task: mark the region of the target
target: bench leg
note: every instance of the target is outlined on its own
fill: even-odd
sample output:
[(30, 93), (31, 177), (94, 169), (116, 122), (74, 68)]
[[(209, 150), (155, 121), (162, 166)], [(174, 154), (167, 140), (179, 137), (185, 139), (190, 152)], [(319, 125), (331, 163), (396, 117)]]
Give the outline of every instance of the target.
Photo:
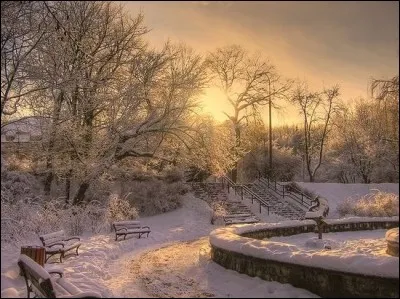
[(126, 238), (127, 234), (124, 235), (124, 240), (126, 240)]

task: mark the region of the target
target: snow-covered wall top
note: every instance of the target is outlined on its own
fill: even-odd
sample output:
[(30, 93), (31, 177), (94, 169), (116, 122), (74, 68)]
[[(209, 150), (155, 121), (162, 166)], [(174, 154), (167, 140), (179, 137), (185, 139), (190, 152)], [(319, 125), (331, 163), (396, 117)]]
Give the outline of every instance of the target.
[(388, 241), (396, 243), (399, 243), (399, 228), (393, 228), (395, 229), (390, 229), (385, 235), (385, 239)]
[[(314, 252), (307, 252), (294, 245), (278, 242), (255, 239), (241, 236), (241, 234), (269, 229), (311, 225), (316, 223), (311, 220), (300, 221), (296, 220), (277, 223), (260, 223), (252, 225), (241, 225), (216, 229), (210, 233), (209, 241), (212, 246), (226, 250), (258, 258), (302, 265), (306, 266), (336, 270), (344, 272), (357, 273), (386, 277), (399, 277), (399, 258), (390, 256), (366, 256), (364, 253), (348, 255), (344, 255), (338, 250), (326, 250)], [(398, 221), (400, 217), (382, 217), (359, 219), (361, 217), (354, 217), (345, 219), (331, 220), (330, 224), (339, 224), (355, 222), (363, 222)]]

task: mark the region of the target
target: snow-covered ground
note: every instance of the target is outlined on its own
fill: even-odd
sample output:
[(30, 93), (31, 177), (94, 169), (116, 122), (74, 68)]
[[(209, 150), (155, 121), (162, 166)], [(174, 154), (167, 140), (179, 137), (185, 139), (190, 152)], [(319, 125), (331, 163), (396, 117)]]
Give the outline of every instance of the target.
[[(210, 224), (211, 210), (206, 203), (188, 194), (184, 201), (183, 207), (171, 212), (141, 219), (142, 224), (150, 226), (152, 231), (148, 238), (129, 237), (124, 241), (114, 241), (115, 233), (83, 236), (79, 256), (70, 256), (60, 265), (64, 267), (64, 277), (76, 285), (84, 291), (97, 291), (104, 297), (258, 297), (319, 297), (306, 290), (297, 288), (287, 284), (283, 284), (276, 282), (269, 282), (225, 269), (210, 260), (208, 234), (217, 227)], [(20, 298), (26, 297), (26, 287), (23, 279), (19, 274), (17, 263), (19, 252), (19, 247), (7, 247), (2, 244), (1, 261), (1, 298), (15, 297)], [(38, 239), (27, 240), (26, 245), (40, 245)], [(264, 218), (267, 223), (277, 221), (276, 217)], [(353, 194), (343, 194), (343, 199)]]
[(298, 185), (327, 199), (329, 204), (330, 210), (328, 218), (338, 218), (339, 216), (336, 210), (339, 203), (348, 198), (357, 199), (370, 193), (376, 192), (378, 191), (392, 193), (399, 195), (399, 184), (393, 183), (371, 184), (350, 184), (328, 183), (311, 183), (299, 182)]

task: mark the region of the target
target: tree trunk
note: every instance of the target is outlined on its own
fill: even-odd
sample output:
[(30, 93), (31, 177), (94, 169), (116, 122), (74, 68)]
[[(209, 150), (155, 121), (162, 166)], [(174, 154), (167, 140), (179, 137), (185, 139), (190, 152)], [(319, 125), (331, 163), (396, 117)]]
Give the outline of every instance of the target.
[(309, 174), (309, 180), (310, 182), (314, 182), (314, 177), (310, 172)]
[(52, 182), (54, 178), (52, 158), (52, 153), (54, 149), (57, 130), (56, 127), (60, 117), (60, 113), (63, 100), (63, 91), (61, 91), (59, 95), (55, 101), (55, 105), (53, 111), (53, 117), (51, 130), (49, 138), (48, 152), (46, 158), (46, 167), (47, 175), (44, 184), (44, 191), (46, 195), (50, 194)]
[(237, 163), (235, 163), (235, 165), (231, 172), (232, 176), (232, 180), (235, 184), (237, 181)]
[(272, 153), (272, 114), (271, 109), (272, 111), (271, 102), (271, 97), (269, 100), (269, 168), (271, 173), (272, 171), (272, 158), (273, 160)]
[[(234, 123), (235, 135), (235, 146), (237, 150), (240, 146), (241, 142), (241, 133), (240, 131), (239, 124), (236, 120)], [(234, 168), (233, 170), (232, 168), (232, 179), (235, 184), (237, 181), (238, 165), (238, 161), (235, 161)]]
[(44, 183), (44, 191), (46, 195), (48, 195), (50, 194), (52, 182), (54, 178), (54, 176), (52, 168), (52, 164), (49, 160), (52, 158), (48, 158), (48, 162), (47, 160), (46, 165), (47, 171), (49, 171), (46, 176)]
[(78, 204), (84, 200), (86, 191), (88, 190), (90, 184), (87, 182), (85, 182), (80, 185), (77, 193), (75, 197), (74, 198), (73, 203), (74, 205)]
[(66, 200), (65, 201), (67, 205), (68, 205), (70, 198), (71, 182), (72, 173), (72, 169), (70, 169), (67, 174), (66, 178), (65, 191)]

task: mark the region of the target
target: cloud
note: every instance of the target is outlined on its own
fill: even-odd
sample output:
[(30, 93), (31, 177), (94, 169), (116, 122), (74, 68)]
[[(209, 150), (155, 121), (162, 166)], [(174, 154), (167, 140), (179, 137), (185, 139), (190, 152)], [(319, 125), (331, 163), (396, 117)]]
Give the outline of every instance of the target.
[(190, 2), (196, 5), (207, 6), (212, 2), (208, 1), (192, 1)]

